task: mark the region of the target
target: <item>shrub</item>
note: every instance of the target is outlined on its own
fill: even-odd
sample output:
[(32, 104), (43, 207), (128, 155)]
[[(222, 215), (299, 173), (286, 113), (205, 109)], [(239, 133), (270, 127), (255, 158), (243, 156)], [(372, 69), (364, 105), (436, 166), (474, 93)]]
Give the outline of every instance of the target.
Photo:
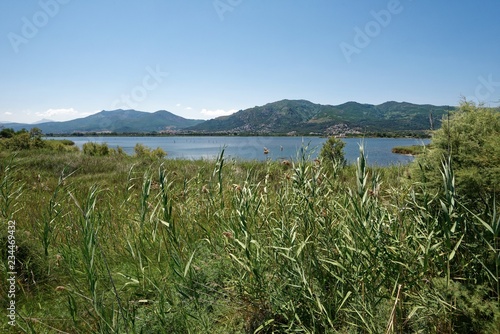
[(0, 146), (5, 149), (14, 151), (43, 148), (46, 147), (45, 142), (42, 138), (42, 134), (41, 130), (37, 128), (33, 128), (28, 132), (27, 130), (23, 129), (15, 133), (12, 129), (3, 129), (0, 133)]
[(116, 156), (125, 156), (126, 154), (122, 147), (118, 146), (118, 147), (115, 148), (117, 149), (112, 149), (110, 150), (110, 154)]
[(66, 139), (61, 139), (63, 140), (58, 140), (58, 142), (59, 142), (66, 146), (74, 146), (75, 144), (72, 140)]
[(92, 156), (105, 156), (109, 154), (109, 148), (107, 144), (105, 143), (100, 144), (98, 143), (92, 142), (88, 142), (83, 145), (83, 150), (84, 154)]
[(44, 142), (42, 138), (42, 133), (41, 129), (35, 127), (30, 130), (29, 133), (30, 148), (40, 148), (44, 147)]
[(18, 134), (17, 134), (11, 138), (7, 141), (7, 148), (13, 150), (26, 150), (30, 148), (30, 138), (29, 133), (25, 132), (22, 133)]
[(14, 130), (10, 128), (5, 128), (7, 129), (2, 129), (0, 132), (0, 138), (12, 138), (15, 134)]
[(500, 190), (498, 186), (500, 182), (500, 112), (466, 101), (462, 101), (458, 109), (442, 122), (442, 127), (434, 132), (430, 149), (418, 157), (413, 167), (412, 175), (433, 189), (439, 189), (442, 183), (442, 177), (440, 172), (441, 162), (449, 156), (455, 173), (457, 194), (469, 202), (478, 202), (486, 203), (494, 194), (498, 195)]
[(165, 158), (167, 154), (162, 148), (159, 147), (154, 150), (152, 150), (150, 154), (152, 158), (161, 159)]
[(140, 158), (147, 157), (149, 154), (149, 149), (145, 146), (143, 144), (137, 143), (134, 148), (134, 150), (136, 157)]
[(67, 152), (76, 151), (80, 150), (78, 148), (73, 141), (64, 139), (65, 140), (48, 140), (44, 141), (44, 147), (48, 149), (49, 150), (60, 152)]
[(342, 140), (332, 136), (326, 141), (322, 148), (320, 154), (320, 158), (324, 161), (334, 165), (332, 166), (343, 167), (346, 165), (346, 161), (345, 156), (343, 150), (346, 144)]
[(30, 138), (30, 135), (26, 132), (22, 132), (17, 134), (12, 137), (7, 139), (3, 139), (1, 143), (2, 143), (3, 148), (14, 151), (27, 150), (31, 148), (39, 147), (43, 146), (43, 142), (41, 143), (36, 141), (36, 145), (32, 145), (35, 144)]
[(136, 157), (140, 158), (157, 159), (163, 159), (167, 154), (164, 150), (159, 147), (154, 150), (152, 150), (149, 148), (143, 145), (144, 144), (137, 143), (134, 148), (134, 150)]

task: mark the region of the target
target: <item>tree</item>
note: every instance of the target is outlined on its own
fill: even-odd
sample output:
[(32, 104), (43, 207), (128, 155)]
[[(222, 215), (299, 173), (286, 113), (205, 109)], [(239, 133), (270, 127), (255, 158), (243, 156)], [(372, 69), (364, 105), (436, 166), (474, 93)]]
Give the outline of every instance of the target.
[(343, 149), (345, 148), (345, 143), (341, 140), (333, 136), (328, 138), (328, 139), (323, 146), (320, 153), (320, 157), (323, 161), (328, 162), (338, 167), (343, 167), (346, 165), (346, 161)]
[(42, 138), (43, 134), (41, 129), (36, 127), (35, 127), (31, 129), (30, 129), (29, 133), (30, 141), (30, 147), (33, 148), (40, 148), (44, 146), (44, 144)]
[(15, 131), (11, 128), (2, 128), (0, 132), (0, 138), (11, 138), (15, 135)]
[(486, 204), (494, 195), (498, 195), (500, 190), (500, 112), (495, 109), (489, 108), (464, 100), (460, 104), (457, 110), (443, 119), (441, 128), (434, 131), (429, 150), (417, 158), (412, 169), (412, 175), (432, 188), (439, 189), (442, 183), (441, 168), (441, 161), (451, 158), (451, 164), (455, 174), (457, 195), (470, 203), (479, 201)]
[(7, 149), (14, 150), (14, 151), (21, 150), (27, 150), (31, 148), (29, 135), (27, 132), (19, 131), (11, 138), (6, 141), (5, 145)]

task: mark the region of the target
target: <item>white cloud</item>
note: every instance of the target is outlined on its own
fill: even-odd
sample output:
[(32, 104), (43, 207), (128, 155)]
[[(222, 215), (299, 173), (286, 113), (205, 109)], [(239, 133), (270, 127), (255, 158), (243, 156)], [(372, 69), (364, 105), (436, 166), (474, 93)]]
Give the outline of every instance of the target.
[(226, 111), (222, 109), (212, 110), (202, 109), (201, 114), (208, 116), (213, 117), (225, 116), (230, 115), (236, 112), (238, 110), (234, 109), (228, 110)]
[(46, 117), (63, 116), (67, 116), (76, 115), (79, 113), (73, 108), (62, 108), (60, 109), (48, 109), (47, 111), (43, 112), (36, 112), (36, 115), (40, 117)]
[(13, 113), (11, 112), (6, 112), (3, 114), (8, 115), (13, 115)]
[(65, 120), (74, 119), (80, 117), (84, 117), (90, 115), (90, 113), (82, 113), (78, 111), (73, 108), (67, 108), (53, 109), (51, 108), (44, 112), (36, 112), (35, 114), (37, 117), (53, 119), (54, 120)]
[(192, 110), (192, 108), (190, 107), (186, 107), (185, 110)]
[(180, 107), (181, 105), (182, 104), (178, 103), (177, 102), (176, 107)]

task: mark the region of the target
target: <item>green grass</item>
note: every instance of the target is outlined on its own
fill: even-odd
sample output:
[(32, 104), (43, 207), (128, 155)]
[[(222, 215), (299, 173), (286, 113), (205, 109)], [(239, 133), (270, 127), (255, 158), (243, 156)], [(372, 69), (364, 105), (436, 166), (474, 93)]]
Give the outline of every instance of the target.
[(425, 145), (412, 145), (410, 146), (397, 146), (392, 148), (392, 153), (403, 154), (409, 155), (413, 155), (413, 156), (421, 154), (425, 152), (425, 150), (429, 148), (428, 145), (424, 146)]
[[(472, 212), (457, 200), (452, 167), (443, 166), (443, 193), (431, 193), (409, 179), (407, 167), (368, 168), (362, 153), (357, 164), (334, 170), (303, 157), (291, 164), (226, 160), (222, 152), (218, 159), (191, 161), (135, 158), (124, 155), (88, 156), (81, 152), (40, 150), (13, 154), (0, 151), (0, 210), (2, 227), (0, 238), (6, 245), (7, 221), (14, 218), (17, 223), (17, 328), (13, 329), (3, 320), (0, 326), (1, 332), (56, 333), (260, 333), (495, 333), (500, 325), (499, 247), (499, 217), (494, 208), (488, 212)], [(2, 282), (7, 274), (6, 254), (2, 248)], [(6, 286), (1, 284), (0, 295), (7, 296)]]

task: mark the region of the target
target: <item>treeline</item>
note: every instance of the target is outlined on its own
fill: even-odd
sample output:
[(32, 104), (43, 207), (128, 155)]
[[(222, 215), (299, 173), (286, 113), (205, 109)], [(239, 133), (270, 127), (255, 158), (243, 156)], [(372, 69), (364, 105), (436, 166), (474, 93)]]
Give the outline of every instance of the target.
[(7, 128), (0, 130), (0, 148), (11, 150), (21, 150), (37, 148), (42, 148), (46, 145), (42, 138), (42, 131), (37, 128), (33, 128), (29, 130), (23, 129), (16, 132), (13, 129)]
[(14, 151), (33, 150), (31, 149), (57, 151), (61, 152), (68, 151), (78, 151), (78, 147), (76, 147), (74, 142), (70, 140), (44, 140), (42, 131), (38, 128), (33, 128), (29, 130), (24, 129), (16, 131), (10, 128), (5, 128), (0, 131), (0, 150)]
[[(81, 133), (77, 132), (67, 133), (47, 133), (43, 135), (46, 137), (138, 137), (158, 137), (181, 136), (233, 136), (252, 137), (257, 136), (282, 137), (293, 136), (323, 136), (323, 133), (310, 132), (292, 133), (266, 133), (244, 132), (225, 131), (211, 132), (195, 131), (180, 130), (166, 133), (162, 132), (89, 132)], [(359, 134), (345, 134), (345, 137), (354, 138), (364, 137), (385, 138), (430, 138), (432, 134), (428, 131), (398, 131), (376, 132), (363, 132)]]
[[(18, 131), (8, 128), (0, 130), (0, 151), (4, 150), (7, 151), (42, 150), (49, 151), (66, 152), (70, 151), (75, 152), (80, 151), (73, 141), (65, 139), (59, 140), (44, 140), (43, 135), (41, 130), (37, 128), (33, 128), (29, 131), (24, 129)], [(107, 143), (88, 142), (83, 145), (82, 150), (83, 154), (89, 156), (99, 156), (118, 155), (125, 156), (127, 155), (121, 147), (114, 148), (110, 148)], [(153, 160), (166, 158), (167, 154), (162, 148), (151, 149), (139, 143), (134, 148), (134, 155), (138, 158), (144, 158)]]

